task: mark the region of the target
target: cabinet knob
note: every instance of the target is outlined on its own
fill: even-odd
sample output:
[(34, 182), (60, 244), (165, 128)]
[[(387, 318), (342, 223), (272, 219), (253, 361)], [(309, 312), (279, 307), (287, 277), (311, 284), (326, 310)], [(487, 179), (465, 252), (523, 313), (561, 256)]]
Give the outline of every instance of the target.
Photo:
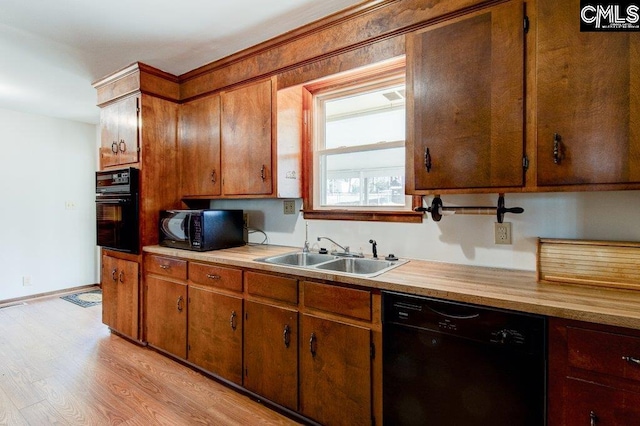
[(160, 268), (164, 270), (168, 270), (170, 267), (170, 265), (166, 265), (162, 264), (163, 265), (159, 265)]
[(221, 279), (221, 276), (214, 274), (208, 274), (205, 276), (209, 279), (216, 280)]
[(629, 356), (623, 356), (622, 359), (627, 362), (631, 364), (640, 365), (640, 358), (633, 357)]
[(289, 348), (290, 344), (290, 326), (285, 324), (283, 332), (283, 336), (284, 344), (286, 348)]
[(265, 181), (266, 179), (266, 166), (264, 165), (262, 165), (261, 169), (260, 174), (262, 181)]
[(235, 331), (237, 327), (237, 319), (236, 321), (237, 315), (235, 311), (232, 311), (231, 314), (230, 319), (230, 323), (231, 329)]
[(432, 162), (430, 152), (428, 146), (425, 150), (425, 154), (424, 158), (425, 160), (424, 162), (427, 173), (430, 173), (430, 171), (432, 167)]
[(122, 283), (124, 283), (125, 276), (124, 275), (124, 271), (121, 271), (119, 275), (119, 281)]
[(589, 415), (590, 419), (590, 426), (596, 426), (599, 420), (597, 416), (594, 411), (591, 411)]
[(213, 170), (212, 168), (211, 177), (211, 181), (212, 183), (216, 183), (216, 172), (215, 167)]
[(114, 140), (111, 146), (111, 149), (114, 154), (117, 154), (118, 150), (118, 143), (115, 141)]
[(120, 152), (124, 153), (125, 151), (126, 153), (126, 142), (124, 140), (120, 140), (119, 147)]
[(177, 310), (178, 312), (182, 312), (183, 308), (183, 300), (184, 300), (182, 296), (179, 296), (177, 300)]
[(311, 333), (310, 339), (309, 342), (310, 352), (313, 358), (314, 356), (315, 358), (317, 351), (317, 338), (315, 334), (316, 333)]
[(553, 158), (554, 164), (560, 165), (563, 155), (562, 151), (561, 138), (559, 134), (558, 133), (554, 133), (553, 150)]
[(118, 278), (117, 277), (117, 270), (115, 267), (112, 271), (112, 280), (115, 282), (117, 282)]

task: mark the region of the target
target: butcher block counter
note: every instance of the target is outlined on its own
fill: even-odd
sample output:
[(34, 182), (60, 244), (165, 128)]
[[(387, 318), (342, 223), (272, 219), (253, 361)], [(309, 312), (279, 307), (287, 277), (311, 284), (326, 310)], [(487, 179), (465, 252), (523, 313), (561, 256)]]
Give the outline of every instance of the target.
[(366, 278), (334, 272), (262, 263), (255, 259), (301, 250), (300, 248), (269, 245), (248, 245), (241, 247), (205, 252), (196, 252), (157, 246), (145, 246), (144, 251), (148, 253), (179, 258), (190, 261), (200, 261), (233, 266), (245, 269), (291, 275), (308, 279), (323, 280), (371, 289), (386, 290), (476, 304), (587, 322), (631, 328), (640, 330), (640, 291), (593, 287), (584, 285), (543, 282), (537, 282), (536, 272), (472, 266), (417, 260), (411, 260), (407, 263), (373, 278)]

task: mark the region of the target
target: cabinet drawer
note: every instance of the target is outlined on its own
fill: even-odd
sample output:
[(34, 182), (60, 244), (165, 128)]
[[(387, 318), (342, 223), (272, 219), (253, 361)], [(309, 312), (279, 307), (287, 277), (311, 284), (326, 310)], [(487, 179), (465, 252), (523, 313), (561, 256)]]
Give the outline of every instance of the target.
[(189, 280), (193, 283), (218, 288), (239, 292), (243, 291), (242, 275), (242, 271), (238, 269), (228, 268), (219, 266), (194, 262), (190, 262), (189, 267)]
[(187, 276), (187, 261), (173, 258), (151, 255), (146, 258), (145, 265), (146, 272), (162, 275), (182, 280), (186, 280)]
[(318, 309), (324, 311), (358, 319), (371, 321), (371, 293), (368, 291), (310, 282), (304, 282), (304, 303), (305, 307)]
[(640, 337), (584, 329), (580, 328), (567, 327), (568, 361), (570, 366), (586, 370), (605, 374), (622, 378), (640, 381)]
[(298, 304), (298, 281), (294, 279), (259, 273), (251, 272), (246, 272), (245, 276), (248, 294), (255, 296), (260, 296), (294, 304)]

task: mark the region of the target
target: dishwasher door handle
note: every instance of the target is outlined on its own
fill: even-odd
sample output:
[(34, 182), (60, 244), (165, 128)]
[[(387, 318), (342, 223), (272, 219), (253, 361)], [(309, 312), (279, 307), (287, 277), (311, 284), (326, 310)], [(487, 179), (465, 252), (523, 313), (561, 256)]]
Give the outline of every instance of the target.
[(430, 306), (426, 306), (428, 309), (437, 314), (448, 318), (454, 319), (467, 320), (474, 319), (480, 317), (480, 313), (464, 315), (456, 314), (451, 314), (443, 312), (440, 311)]

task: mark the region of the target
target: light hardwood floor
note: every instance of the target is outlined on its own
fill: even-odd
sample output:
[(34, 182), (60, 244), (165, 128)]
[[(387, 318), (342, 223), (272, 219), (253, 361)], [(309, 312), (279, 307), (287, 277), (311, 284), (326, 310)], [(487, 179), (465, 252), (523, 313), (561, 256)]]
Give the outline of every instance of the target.
[(137, 346), (111, 333), (101, 322), (101, 306), (82, 308), (55, 296), (30, 301), (16, 306), (0, 308), (0, 425), (178, 425), (292, 425), (297, 423), (206, 377), (149, 349)]

